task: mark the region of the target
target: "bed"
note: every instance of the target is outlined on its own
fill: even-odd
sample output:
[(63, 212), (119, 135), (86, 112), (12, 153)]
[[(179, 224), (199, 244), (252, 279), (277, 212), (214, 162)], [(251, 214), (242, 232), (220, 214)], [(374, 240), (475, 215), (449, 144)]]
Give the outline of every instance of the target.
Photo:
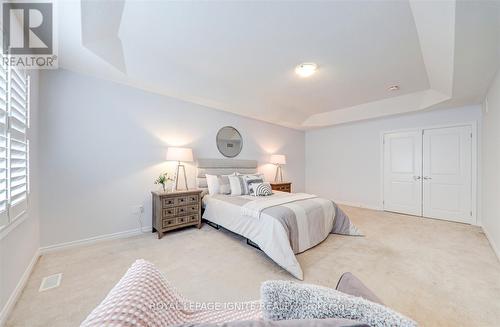
[[(332, 233), (348, 235), (361, 235), (351, 221), (333, 201), (321, 198), (314, 195), (302, 193), (287, 193), (275, 191), (273, 195), (261, 197), (247, 195), (235, 196), (220, 194), (209, 194), (205, 192), (202, 201), (204, 209), (203, 218), (213, 226), (220, 226), (246, 238), (255, 244), (275, 262), (298, 279), (303, 280), (303, 271), (297, 260), (295, 255), (311, 248), (322, 242)], [(253, 160), (219, 159), (199, 159), (197, 181), (200, 188), (206, 188), (205, 174), (221, 175), (234, 173), (253, 174), (257, 172), (257, 162)]]

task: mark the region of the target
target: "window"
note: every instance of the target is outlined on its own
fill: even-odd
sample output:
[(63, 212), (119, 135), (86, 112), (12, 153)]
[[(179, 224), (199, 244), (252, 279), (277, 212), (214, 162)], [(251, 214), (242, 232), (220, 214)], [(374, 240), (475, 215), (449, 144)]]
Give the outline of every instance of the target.
[(23, 71), (3, 65), (0, 68), (0, 228), (1, 228), (12, 222), (25, 213), (27, 209), (29, 180), (29, 142), (27, 138), (27, 132), (29, 125), (29, 79)]

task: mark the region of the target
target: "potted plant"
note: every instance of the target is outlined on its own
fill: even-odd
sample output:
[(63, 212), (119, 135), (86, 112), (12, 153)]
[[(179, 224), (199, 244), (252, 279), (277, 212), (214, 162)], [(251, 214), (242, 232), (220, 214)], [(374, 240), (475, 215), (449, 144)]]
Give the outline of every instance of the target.
[(163, 191), (166, 192), (166, 185), (168, 181), (174, 181), (174, 179), (170, 177), (169, 177), (168, 173), (162, 173), (164, 174), (160, 174), (159, 176), (154, 182), (155, 185), (159, 185), (158, 184), (162, 185)]

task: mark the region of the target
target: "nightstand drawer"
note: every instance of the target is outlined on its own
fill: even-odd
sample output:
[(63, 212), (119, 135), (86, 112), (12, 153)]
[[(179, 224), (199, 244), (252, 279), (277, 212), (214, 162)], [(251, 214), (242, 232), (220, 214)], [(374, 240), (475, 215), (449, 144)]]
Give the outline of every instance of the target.
[(198, 203), (199, 199), (199, 196), (197, 195), (191, 195), (187, 197), (187, 203)]
[(176, 214), (176, 210), (177, 209), (173, 208), (162, 209), (162, 218), (167, 218), (174, 217)]
[(291, 192), (291, 183), (289, 182), (285, 182), (283, 183), (271, 183), (272, 190), (284, 192)]
[(180, 216), (187, 215), (189, 212), (189, 207), (187, 206), (180, 206), (182, 207), (177, 207), (175, 208), (176, 212), (176, 216)]
[(180, 197), (176, 197), (175, 200), (175, 205), (180, 206), (178, 205), (183, 205), (187, 204), (188, 198), (187, 196), (184, 196)]
[(185, 224), (189, 222), (189, 217), (187, 216), (182, 216), (184, 217), (180, 217), (176, 218), (177, 221), (176, 222), (178, 225)]
[(173, 218), (174, 219), (163, 219), (162, 222), (162, 228), (168, 228), (177, 225), (177, 219)]
[(187, 212), (190, 214), (194, 213), (198, 213), (198, 205), (196, 204), (192, 205), (191, 205), (187, 207)]
[(175, 198), (163, 198), (162, 201), (162, 207), (165, 208), (171, 207), (175, 206)]
[(194, 222), (198, 221), (198, 214), (196, 214), (188, 216), (188, 221), (190, 222)]

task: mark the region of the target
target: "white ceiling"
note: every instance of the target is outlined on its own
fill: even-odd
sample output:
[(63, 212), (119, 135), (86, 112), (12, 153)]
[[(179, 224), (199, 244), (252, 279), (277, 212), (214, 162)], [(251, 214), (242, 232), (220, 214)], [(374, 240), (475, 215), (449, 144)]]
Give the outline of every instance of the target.
[[(465, 105), (481, 101), (496, 71), (500, 55), (500, 35), (499, 2), (412, 1), (264, 2), (219, 2), (99, 1), (82, 0), (58, 3), (59, 31), (59, 63), (61, 67), (214, 108), (294, 128), (305, 129), (439, 107)], [(300, 78), (293, 72), (296, 64), (313, 61), (319, 65), (318, 73), (309, 78)], [(400, 91), (388, 91), (388, 87), (394, 84), (400, 85)]]

